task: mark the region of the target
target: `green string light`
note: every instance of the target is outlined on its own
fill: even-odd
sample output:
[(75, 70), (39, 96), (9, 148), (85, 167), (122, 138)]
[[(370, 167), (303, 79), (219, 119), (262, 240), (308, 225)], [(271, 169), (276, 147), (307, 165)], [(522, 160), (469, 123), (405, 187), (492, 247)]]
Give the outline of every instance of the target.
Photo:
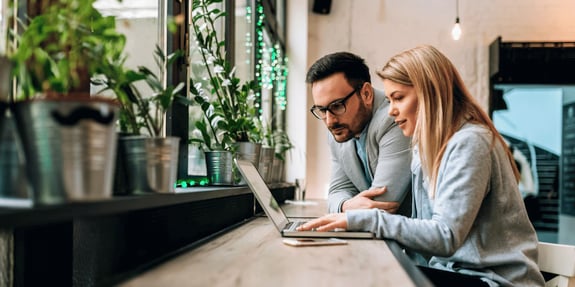
[(179, 179), (175, 185), (176, 188), (190, 188), (200, 186), (205, 186), (209, 185), (209, 179), (205, 176), (194, 176), (193, 178), (183, 179)]
[[(262, 75), (261, 71), (262, 67), (262, 57), (264, 45), (263, 27), (264, 21), (264, 10), (262, 0), (255, 0), (256, 10), (256, 24), (255, 28), (256, 38), (255, 63), (255, 78), (260, 87), (263, 87), (262, 82)], [(255, 94), (257, 102), (261, 102), (262, 95), (259, 89)], [(261, 115), (263, 111), (260, 106), (259, 112)]]
[[(282, 48), (280, 44), (276, 42), (271, 48), (264, 40), (264, 24), (265, 16), (263, 12), (264, 10), (261, 0), (256, 0), (256, 20), (257, 18), (256, 27), (256, 69), (255, 73), (256, 79), (261, 88), (264, 89), (274, 90), (274, 101), (280, 110), (285, 111), (287, 104), (286, 90), (287, 84), (287, 57), (284, 57)], [(255, 95), (261, 100), (261, 93), (259, 92)]]

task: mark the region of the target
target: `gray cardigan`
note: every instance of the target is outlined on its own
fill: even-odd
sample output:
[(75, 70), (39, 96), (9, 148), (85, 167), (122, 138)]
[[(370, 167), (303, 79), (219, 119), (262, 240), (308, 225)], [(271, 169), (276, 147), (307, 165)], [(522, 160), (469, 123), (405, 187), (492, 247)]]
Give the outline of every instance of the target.
[[(387, 201), (402, 201), (409, 192), (411, 179), (409, 170), (411, 157), (410, 144), (410, 138), (404, 136), (401, 129), (394, 122), (394, 118), (388, 115), (388, 109), (389, 105), (386, 101), (382, 91), (374, 89), (373, 117), (367, 127), (366, 148), (367, 159), (373, 179), (370, 187), (364, 176), (362, 164), (357, 155), (354, 140), (341, 143), (336, 142), (330, 132), (328, 141), (331, 153), (331, 176), (328, 199), (328, 208), (330, 213), (341, 212), (341, 206), (344, 201), (351, 198), (360, 192), (371, 188), (387, 186), (389, 190), (376, 200)], [(406, 202), (408, 209), (411, 202)]]
[(411, 167), (413, 174), (413, 213), (411, 218), (391, 214), (377, 210), (354, 210), (347, 212), (348, 230), (371, 230), (380, 238), (394, 239), (411, 251), (415, 251), (426, 257), (428, 265), (435, 268), (482, 276), (484, 280), (496, 286), (543, 286), (544, 282), (537, 265), (537, 248), (538, 240), (534, 229), (528, 218), (512, 169), (505, 153), (505, 147), (498, 143), (492, 148), (491, 132), (479, 125), (466, 124), (450, 139), (440, 164), (435, 199), (429, 199), (427, 189), (427, 182), (423, 174), (417, 150), (413, 150), (413, 159)]

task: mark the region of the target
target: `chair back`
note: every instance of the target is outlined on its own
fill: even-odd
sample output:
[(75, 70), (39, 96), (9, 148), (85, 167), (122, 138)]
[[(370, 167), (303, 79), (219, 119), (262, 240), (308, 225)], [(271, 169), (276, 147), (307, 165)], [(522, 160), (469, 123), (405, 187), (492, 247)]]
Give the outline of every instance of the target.
[(538, 246), (539, 256), (538, 265), (541, 271), (557, 275), (546, 282), (546, 287), (575, 287), (575, 246), (571, 245), (559, 244), (543, 242), (539, 242)]

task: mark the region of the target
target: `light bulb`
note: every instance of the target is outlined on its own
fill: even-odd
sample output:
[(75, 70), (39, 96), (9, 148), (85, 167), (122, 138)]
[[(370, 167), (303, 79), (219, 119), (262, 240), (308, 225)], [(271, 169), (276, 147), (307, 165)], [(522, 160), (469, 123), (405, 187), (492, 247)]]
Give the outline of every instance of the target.
[(459, 21), (459, 17), (457, 17), (456, 20), (456, 22), (453, 28), (451, 33), (454, 40), (459, 40), (461, 36), (462, 32)]

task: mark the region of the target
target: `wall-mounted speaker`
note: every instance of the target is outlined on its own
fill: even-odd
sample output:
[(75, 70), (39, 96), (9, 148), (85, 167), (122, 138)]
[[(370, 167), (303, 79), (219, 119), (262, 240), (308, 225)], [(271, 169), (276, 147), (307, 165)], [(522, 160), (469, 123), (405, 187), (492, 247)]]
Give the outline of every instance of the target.
[(312, 12), (313, 11), (314, 13), (323, 14), (325, 15), (330, 13), (331, 5), (332, 1), (330, 0), (314, 0)]

